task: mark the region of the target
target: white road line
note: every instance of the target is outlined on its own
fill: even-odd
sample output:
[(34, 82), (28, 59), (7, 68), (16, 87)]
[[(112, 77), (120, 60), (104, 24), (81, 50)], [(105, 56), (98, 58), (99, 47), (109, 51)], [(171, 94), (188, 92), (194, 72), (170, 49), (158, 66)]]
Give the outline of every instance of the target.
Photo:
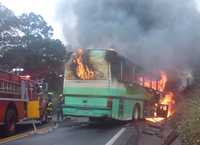
[(117, 132), (105, 145), (113, 145), (115, 142), (121, 135), (126, 129), (127, 128), (123, 128)]

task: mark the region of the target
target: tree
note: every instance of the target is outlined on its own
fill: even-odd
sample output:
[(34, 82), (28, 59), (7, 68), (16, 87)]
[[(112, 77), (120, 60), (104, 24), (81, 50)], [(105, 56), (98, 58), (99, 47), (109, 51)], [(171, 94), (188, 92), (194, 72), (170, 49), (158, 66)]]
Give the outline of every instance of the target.
[(19, 27), (19, 19), (15, 16), (13, 12), (4, 6), (0, 3), (0, 56), (2, 57), (6, 51), (8, 51), (10, 49), (15, 48), (19, 46), (21, 42), (20, 39), (20, 30), (18, 29)]
[(32, 13), (27, 14), (23, 14), (19, 17), (20, 23), (20, 29), (25, 35), (23, 36), (29, 37), (29, 36), (37, 38), (37, 37), (42, 38), (51, 38), (53, 35), (53, 28), (47, 24), (47, 23), (43, 18), (42, 16), (38, 15), (35, 14), (31, 12)]
[(23, 67), (26, 73), (32, 73), (33, 76), (42, 78), (46, 78), (49, 82), (49, 86), (52, 90), (56, 88), (61, 81), (59, 76), (63, 74), (64, 59), (66, 52), (65, 47), (60, 40), (52, 39), (53, 34), (53, 30), (51, 26), (49, 26), (42, 16), (34, 14), (35, 13), (23, 14), (17, 18), (12, 11), (1, 5), (0, 6), (0, 30), (1, 36), (3, 36), (0, 40), (0, 48), (1, 46), (0, 53), (1, 55), (0, 60), (1, 64), (1, 68), (4, 67), (4, 69), (10, 70), (15, 67)]

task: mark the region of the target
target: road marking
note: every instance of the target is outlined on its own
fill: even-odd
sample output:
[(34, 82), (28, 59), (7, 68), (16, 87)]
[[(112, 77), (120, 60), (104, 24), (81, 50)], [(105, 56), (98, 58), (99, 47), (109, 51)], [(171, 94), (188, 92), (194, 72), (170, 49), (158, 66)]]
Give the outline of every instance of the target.
[(43, 128), (37, 129), (37, 131), (36, 132), (32, 131), (30, 131), (23, 133), (8, 137), (4, 138), (5, 139), (0, 139), (0, 144), (4, 144), (9, 142), (18, 140), (23, 138), (26, 137), (39, 133), (37, 134), (43, 134), (48, 133), (49, 129), (49, 127), (45, 127)]
[(123, 128), (117, 132), (105, 145), (113, 145), (115, 142), (122, 134), (126, 129), (127, 128)]
[(23, 138), (29, 136), (29, 133), (23, 133), (21, 134), (20, 134), (12, 136), (2, 139), (0, 139), (0, 144), (3, 144), (13, 141)]

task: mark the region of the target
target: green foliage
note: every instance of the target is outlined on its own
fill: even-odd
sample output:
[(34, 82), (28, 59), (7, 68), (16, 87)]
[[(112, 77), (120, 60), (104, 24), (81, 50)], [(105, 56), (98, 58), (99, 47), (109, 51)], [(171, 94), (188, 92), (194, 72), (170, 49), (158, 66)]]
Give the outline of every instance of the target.
[(27, 14), (23, 14), (19, 17), (15, 16), (13, 12), (4, 6), (0, 4), (0, 68), (6, 70), (10, 71), (15, 67), (23, 67), (25, 71), (29, 73), (31, 72), (33, 76), (46, 79), (49, 83), (49, 88), (52, 90), (57, 90), (62, 88), (62, 80), (59, 76), (63, 73), (63, 64), (66, 52), (65, 47), (60, 40), (52, 39), (53, 33), (53, 27), (49, 26), (42, 16), (31, 13)]
[(10, 30), (12, 26), (13, 27), (15, 28), (17, 27), (19, 23), (18, 19), (11, 10), (10, 10), (4, 6), (0, 3), (0, 25), (1, 23), (0, 28), (0, 32), (2, 32), (6, 30)]
[(25, 37), (29, 38), (31, 36), (42, 38), (51, 38), (53, 34), (53, 28), (50, 26), (48, 26), (47, 22), (44, 20), (42, 16), (34, 14), (35, 13), (31, 13), (27, 14), (22, 14), (19, 18), (20, 24), (19, 26), (21, 31), (24, 32), (25, 36)]
[(1, 58), (4, 53), (5, 52), (9, 49), (18, 47), (18, 46), (20, 43), (20, 38), (18, 34), (19, 19), (15, 16), (13, 12), (4, 6), (0, 4), (0, 52)]
[(176, 120), (176, 126), (178, 129), (178, 133), (179, 133), (182, 140), (182, 145), (199, 145), (200, 143), (200, 104), (200, 97), (189, 97), (182, 103), (179, 106), (178, 111), (177, 109), (178, 114), (176, 116), (174, 120)]

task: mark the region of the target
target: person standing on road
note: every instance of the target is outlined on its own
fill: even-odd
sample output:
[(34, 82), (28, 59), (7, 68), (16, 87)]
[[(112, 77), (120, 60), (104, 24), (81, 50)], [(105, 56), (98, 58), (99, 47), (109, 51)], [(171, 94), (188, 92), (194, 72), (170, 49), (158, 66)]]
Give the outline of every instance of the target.
[(49, 99), (48, 102), (46, 110), (47, 111), (48, 119), (52, 119), (53, 111), (53, 104), (51, 99)]
[(63, 96), (61, 94), (59, 97), (58, 103), (57, 101), (56, 109), (57, 121), (63, 121), (64, 118), (63, 113), (62, 106), (64, 102)]

